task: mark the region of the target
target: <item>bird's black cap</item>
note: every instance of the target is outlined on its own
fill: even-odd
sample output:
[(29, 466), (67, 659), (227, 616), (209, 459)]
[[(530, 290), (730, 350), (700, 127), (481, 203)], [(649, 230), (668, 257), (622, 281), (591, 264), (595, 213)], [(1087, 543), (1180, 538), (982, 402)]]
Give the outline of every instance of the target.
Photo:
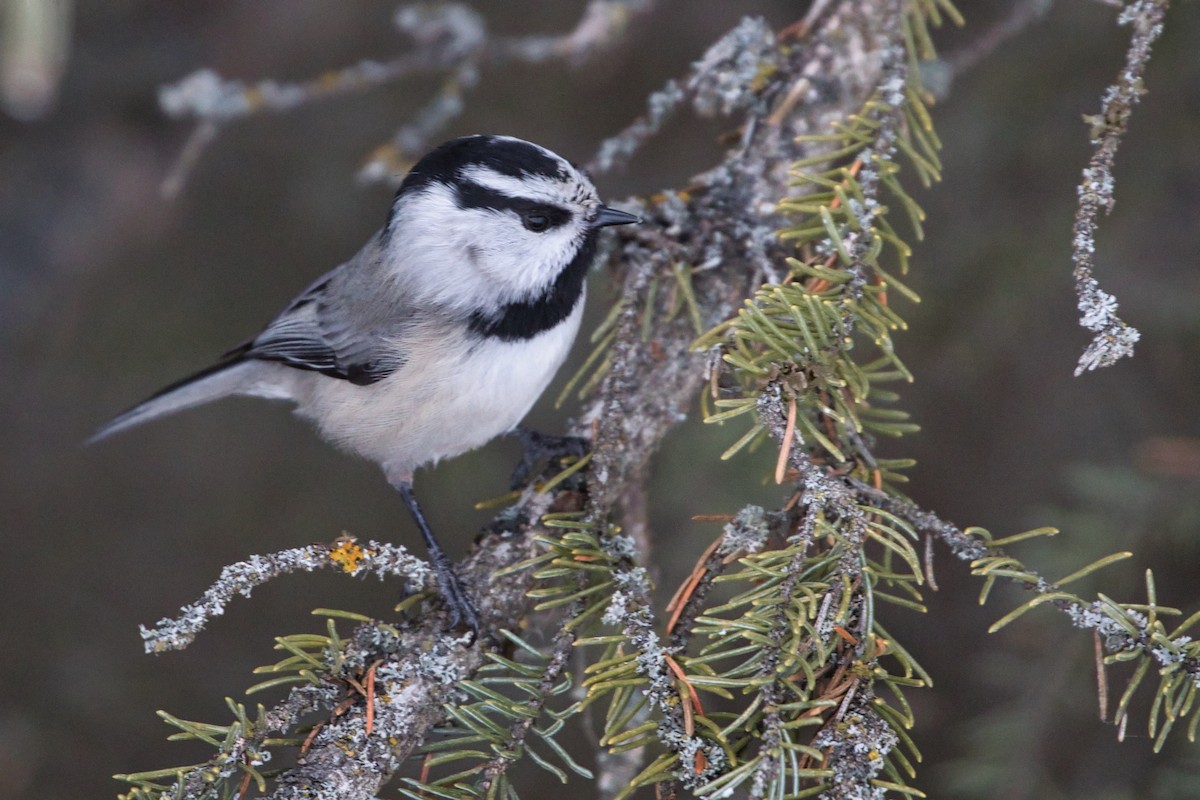
[(481, 166), (512, 177), (538, 176), (556, 180), (566, 180), (568, 176), (561, 162), (536, 145), (515, 138), (487, 135), (474, 135), (451, 140), (437, 147), (419, 160), (404, 179), (397, 193), (397, 197), (419, 189), (435, 181), (449, 184), (456, 183), (462, 168), (470, 166)]

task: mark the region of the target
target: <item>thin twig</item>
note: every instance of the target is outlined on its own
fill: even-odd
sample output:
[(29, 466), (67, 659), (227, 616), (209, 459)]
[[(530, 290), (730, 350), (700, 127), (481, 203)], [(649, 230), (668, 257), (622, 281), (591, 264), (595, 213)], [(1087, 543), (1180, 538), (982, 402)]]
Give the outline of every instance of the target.
[(1078, 188), (1079, 205), (1073, 229), (1072, 249), (1073, 273), (1082, 327), (1094, 332), (1093, 338), (1080, 358), (1074, 374), (1112, 365), (1122, 357), (1131, 356), (1141, 333), (1115, 315), (1118, 305), (1115, 297), (1101, 289), (1093, 275), (1097, 218), (1102, 210), (1109, 214), (1115, 202), (1113, 168), (1115, 157), (1133, 109), (1145, 92), (1143, 74), (1150, 57), (1152, 45), (1161, 33), (1169, 0), (1138, 0), (1124, 7), (1117, 22), (1133, 26), (1133, 34), (1123, 67), (1115, 83), (1104, 94), (1100, 113), (1085, 119), (1091, 124), (1091, 140), (1096, 147)]
[(329, 544), (317, 544), (254, 556), (223, 568), (218, 578), (195, 603), (184, 606), (176, 617), (160, 619), (152, 628), (140, 627), (146, 651), (152, 653), (182, 649), (188, 646), (211, 619), (223, 614), (229, 602), (238, 596), (249, 597), (255, 588), (281, 575), (325, 569), (337, 569), (352, 575), (370, 574), (405, 578), (410, 593), (435, 587), (431, 569), (425, 561), (412, 555), (402, 546), (372, 541), (360, 546), (349, 536)]
[(391, 180), (412, 159), (428, 148), (432, 141), (462, 110), (464, 93), (476, 86), (481, 69), (514, 61), (535, 64), (554, 59), (578, 66), (620, 41), (635, 17), (651, 11), (655, 0), (590, 0), (574, 29), (557, 36), (489, 37), (485, 19), (465, 3), (403, 5), (394, 16), (396, 27), (418, 45), (417, 49), (385, 61), (367, 60), (302, 81), (289, 83), (267, 80), (250, 85), (223, 78), (211, 69), (202, 69), (160, 89), (159, 100), (164, 113), (174, 118), (193, 118), (198, 122), (173, 166), (169, 170), (160, 190), (168, 197), (177, 195), (196, 163), (224, 126), (236, 120), (266, 112), (285, 113), (305, 105), (399, 81), (426, 72), (448, 72), (441, 89), (412, 122), (401, 127), (389, 144), (377, 149), (359, 171), (359, 181)]
[[(1101, 600), (1085, 603), (1062, 599), (1056, 599), (1042, 604), (1067, 614), (1075, 626), (1099, 633), (1107, 653), (1139, 651), (1150, 656), (1162, 666), (1187, 673), (1200, 688), (1200, 655), (1188, 655), (1184, 645), (1192, 640), (1181, 635), (1174, 640), (1166, 640), (1154, 630), (1144, 616), (1130, 613), (1129, 627), (1118, 624), (1107, 612), (1108, 606)], [(960, 560), (971, 562), (988, 556), (1001, 557), (1005, 555), (1002, 548), (988, 546), (982, 541), (910, 502), (894, 498), (879, 497), (883, 508), (910, 522), (917, 529), (940, 538)], [(1061, 590), (1056, 584), (1028, 566), (1023, 566), (1021, 570), (1033, 580), (1012, 579), (1041, 595), (1055, 594)], [(1165, 645), (1175, 645), (1175, 653), (1172, 648)]]
[(1019, 0), (1010, 5), (1005, 15), (968, 43), (948, 53), (941, 61), (952, 77), (957, 77), (977, 66), (988, 57), (1005, 42), (1019, 34), (1028, 26), (1045, 17), (1053, 3), (1053, 0)]

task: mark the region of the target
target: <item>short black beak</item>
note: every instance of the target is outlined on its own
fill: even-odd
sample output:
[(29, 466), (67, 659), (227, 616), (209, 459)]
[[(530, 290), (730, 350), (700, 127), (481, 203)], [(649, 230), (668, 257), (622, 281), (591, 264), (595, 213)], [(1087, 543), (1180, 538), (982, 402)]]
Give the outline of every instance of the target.
[(615, 209), (603, 206), (601, 206), (598, 213), (591, 223), (591, 227), (596, 228), (608, 226), (629, 224), (643, 222), (639, 216)]

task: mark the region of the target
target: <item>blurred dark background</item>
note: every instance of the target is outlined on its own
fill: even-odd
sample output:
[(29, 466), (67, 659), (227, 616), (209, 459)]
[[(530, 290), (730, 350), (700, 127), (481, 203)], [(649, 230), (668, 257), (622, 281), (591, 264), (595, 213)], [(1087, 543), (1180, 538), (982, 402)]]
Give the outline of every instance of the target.
[[(265, 0), (196, 4), (113, 0), (75, 4), (63, 77), (53, 107), (14, 105), (0, 119), (0, 514), (4, 659), (0, 681), (0, 797), (107, 797), (122, 789), (109, 775), (199, 760), (204, 748), (168, 743), (154, 709), (215, 723), (228, 719), (223, 700), (253, 682), (251, 667), (275, 661), (271, 636), (318, 629), (314, 606), (386, 612), (394, 587), (324, 575), (284, 578), (237, 602), (187, 652), (144, 656), (136, 629), (196, 598), (224, 565), (253, 554), (351, 534), (417, 543), (402, 506), (374, 468), (333, 451), (278, 405), (235, 400), (187, 413), (87, 449), (81, 444), (99, 423), (164, 384), (203, 365), (257, 328), (311, 278), (352, 254), (383, 221), (391, 191), (353, 180), (364, 158), (429, 99), (434, 83), (417, 79), (231, 125), (205, 153), (178, 198), (165, 201), (158, 188), (191, 129), (158, 112), (156, 89), (206, 65), (231, 78), (298, 80), (369, 57), (385, 59), (406, 47), (389, 23), (396, 3)], [(1068, 255), (1076, 182), (1090, 151), (1083, 122), (1119, 69), (1128, 37), (1110, 6), (1065, 0), (954, 83), (934, 113), (944, 150), (945, 182), (917, 195), (929, 214), (910, 280), (925, 302), (901, 307), (912, 327), (896, 344), (917, 379), (904, 400), (925, 431), (887, 448), (919, 459), (910, 488), (914, 499), (962, 525), (977, 524), (1003, 535), (1038, 525), (1058, 525), (1064, 534), (1018, 551), (1052, 577), (1115, 549), (1137, 554), (1091, 582), (1111, 597), (1138, 601), (1145, 567), (1155, 569), (1160, 600), (1190, 613), (1200, 607), (1200, 318), (1199, 314), (1200, 124), (1200, 4), (1173, 7), (1117, 165), (1117, 206), (1100, 231), (1098, 277), (1143, 336), (1134, 359), (1076, 380), (1070, 373), (1088, 337), (1076, 325)], [(912, 693), (925, 760), (915, 784), (934, 798), (1188, 798), (1200, 796), (1200, 752), (1179, 733), (1157, 758), (1145, 733), (1146, 697), (1136, 704), (1125, 744), (1097, 719), (1091, 638), (1044, 610), (991, 637), (985, 628), (1023, 597), (1001, 591), (981, 610), (966, 567), (942, 553), (926, 616), (889, 609), (888, 627), (939, 681), (935, 689)], [(446, 136), (485, 131), (522, 135), (579, 160), (641, 112), (645, 94), (684, 69), (743, 14), (764, 15), (779, 28), (803, 14), (805, 3), (662, 0), (622, 46), (582, 68), (513, 66), (489, 71)], [(734, 512), (748, 500), (777, 503), (765, 452), (721, 464), (715, 458), (742, 430), (690, 423), (675, 431), (658, 458), (650, 499), (661, 588), (667, 596), (716, 531), (693, 514)], [(500, 442), (420, 476), (420, 488), (434, 524), (462, 547), (490, 516), (472, 503), (504, 492), (516, 446)], [(718, 125), (684, 116), (650, 144), (625, 172), (598, 181), (607, 199), (673, 186), (714, 162)], [(478, 3), (497, 33), (553, 33), (572, 27), (584, 3), (509, 2)], [(1010, 5), (999, 1), (963, 3), (969, 27), (941, 36), (944, 55), (972, 41)], [(552, 410), (553, 388), (534, 415), (534, 425), (553, 430), (574, 407)], [(603, 276), (594, 276), (591, 312), (601, 311), (608, 293)], [(3, 47), (17, 48), (10, 15)]]

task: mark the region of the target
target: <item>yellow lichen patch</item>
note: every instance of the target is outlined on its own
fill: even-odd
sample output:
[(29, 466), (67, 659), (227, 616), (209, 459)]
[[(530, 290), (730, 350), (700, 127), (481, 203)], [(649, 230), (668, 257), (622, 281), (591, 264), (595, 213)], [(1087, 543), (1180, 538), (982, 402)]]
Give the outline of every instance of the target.
[(752, 92), (757, 93), (766, 87), (770, 79), (778, 70), (777, 64), (769, 63), (760, 65), (750, 84), (750, 88)]
[(357, 571), (361, 560), (368, 554), (350, 538), (340, 539), (337, 545), (330, 553), (330, 559), (337, 564), (347, 573), (353, 573)]

